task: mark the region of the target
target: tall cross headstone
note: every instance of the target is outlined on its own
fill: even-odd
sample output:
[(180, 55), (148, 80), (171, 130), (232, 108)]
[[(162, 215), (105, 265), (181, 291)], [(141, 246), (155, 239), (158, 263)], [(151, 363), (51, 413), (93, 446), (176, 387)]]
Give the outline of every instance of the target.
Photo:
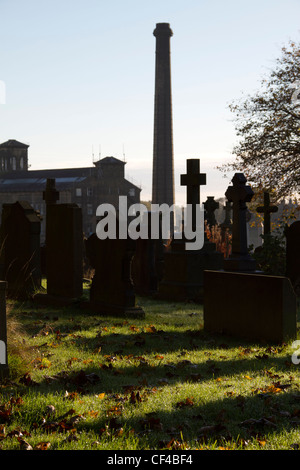
[(247, 207), (246, 203), (251, 201), (254, 194), (250, 186), (245, 184), (247, 181), (243, 173), (235, 173), (235, 174), (232, 180), (233, 185), (228, 187), (225, 195), (229, 202), (232, 202), (233, 216), (232, 239), (232, 252), (229, 258), (224, 261), (224, 267), (226, 270), (249, 271), (255, 270), (255, 260), (250, 256), (248, 251), (247, 230)]
[(46, 205), (46, 264), (47, 290), (48, 298), (75, 299), (80, 298), (82, 294), (83, 262), (83, 241), (82, 218), (82, 211), (80, 207), (73, 203), (56, 204), (59, 199), (59, 193), (55, 186), (55, 179), (47, 179), (46, 187), (43, 195)]
[(274, 213), (278, 211), (278, 207), (270, 204), (270, 196), (268, 192), (264, 192), (264, 202), (263, 206), (260, 206), (256, 209), (258, 213), (262, 213), (264, 218), (264, 235), (269, 234), (271, 231), (271, 213)]
[[(164, 275), (162, 280), (159, 285), (158, 298), (173, 301), (190, 301), (201, 302), (203, 298), (203, 274), (206, 269), (223, 269), (223, 254), (216, 251), (215, 243), (211, 243), (204, 240), (204, 244), (201, 249), (191, 250), (185, 248), (185, 237), (183, 232), (181, 239), (174, 239), (169, 247), (167, 247), (164, 256)], [(192, 221), (188, 221), (187, 225), (191, 225), (194, 233), (197, 228), (196, 220), (197, 205), (200, 205), (200, 186), (206, 184), (206, 174), (200, 173), (200, 159), (187, 159), (187, 173), (181, 176), (181, 185), (186, 186), (186, 190), (187, 194), (186, 201), (192, 208)]]
[(215, 201), (213, 196), (208, 196), (206, 201), (205, 201), (203, 205), (205, 210), (205, 219), (210, 227), (216, 225), (215, 211), (219, 208), (219, 202)]
[(206, 184), (206, 174), (200, 173), (200, 159), (187, 159), (187, 171), (185, 175), (181, 175), (181, 186), (186, 186), (186, 203), (192, 205), (192, 230), (195, 231), (196, 227), (196, 205), (200, 205), (200, 186)]

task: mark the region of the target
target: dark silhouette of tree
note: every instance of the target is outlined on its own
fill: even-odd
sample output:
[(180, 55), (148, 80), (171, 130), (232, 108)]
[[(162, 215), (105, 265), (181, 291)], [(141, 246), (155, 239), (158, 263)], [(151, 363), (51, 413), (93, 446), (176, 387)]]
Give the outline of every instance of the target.
[(270, 71), (268, 77), (261, 80), (261, 88), (252, 96), (247, 96), (236, 102), (231, 103), (230, 108), (235, 116), (234, 120), (238, 141), (232, 152), (236, 157), (233, 163), (226, 164), (221, 167), (222, 171), (232, 170), (243, 172), (247, 178), (248, 182), (258, 188), (275, 192), (277, 199), (284, 197), (290, 197), (300, 193), (300, 44), (290, 41), (288, 46), (282, 48), (282, 54), (275, 62), (274, 68)]

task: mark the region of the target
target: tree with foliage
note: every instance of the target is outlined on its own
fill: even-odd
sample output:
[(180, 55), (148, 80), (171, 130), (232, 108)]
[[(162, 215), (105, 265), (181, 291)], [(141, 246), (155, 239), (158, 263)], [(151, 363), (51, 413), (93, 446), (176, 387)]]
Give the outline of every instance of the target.
[(254, 94), (231, 104), (230, 109), (235, 115), (235, 127), (240, 140), (232, 151), (236, 158), (234, 162), (223, 166), (222, 170), (232, 170), (244, 173), (249, 183), (259, 190), (275, 191), (276, 199), (293, 196), (300, 193), (300, 45), (290, 41), (287, 47), (282, 47), (282, 55), (276, 61), (273, 69), (266, 78), (262, 79), (261, 89)]

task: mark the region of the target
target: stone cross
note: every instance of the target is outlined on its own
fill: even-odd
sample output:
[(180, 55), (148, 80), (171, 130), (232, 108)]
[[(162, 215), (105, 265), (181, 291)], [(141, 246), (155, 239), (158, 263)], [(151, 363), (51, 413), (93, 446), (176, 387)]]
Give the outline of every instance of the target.
[(247, 207), (246, 203), (251, 201), (254, 194), (250, 186), (246, 184), (246, 179), (243, 173), (235, 173), (235, 174), (232, 180), (233, 185), (228, 187), (225, 195), (229, 202), (232, 202), (233, 214), (232, 241), (232, 253), (230, 257), (233, 263), (227, 263), (229, 269), (234, 268), (238, 270), (253, 270), (255, 265), (254, 261), (250, 256), (248, 252), (247, 233), (247, 222), (246, 218), (247, 212)]
[(227, 228), (231, 228), (232, 224), (231, 215), (232, 210), (232, 206), (231, 202), (227, 201), (223, 209), (225, 212), (225, 218), (221, 225), (223, 227)]
[(196, 227), (196, 205), (200, 203), (200, 185), (206, 185), (206, 174), (200, 173), (200, 159), (187, 159), (187, 173), (181, 176), (181, 186), (187, 186), (187, 194), (186, 203), (192, 205), (192, 230), (195, 231)]
[(44, 192), (43, 190), (43, 200), (45, 200), (46, 204), (46, 205), (51, 204), (56, 204), (56, 203), (59, 198), (59, 192), (56, 190), (55, 185), (55, 179), (52, 179), (48, 178), (46, 184), (46, 188)]
[(203, 205), (205, 210), (205, 219), (210, 227), (214, 226), (216, 224), (215, 211), (215, 210), (219, 208), (219, 203), (215, 201), (213, 196), (208, 196), (206, 201)]
[(270, 196), (268, 192), (264, 192), (264, 202), (263, 206), (260, 206), (256, 209), (258, 213), (263, 213), (264, 219), (264, 235), (269, 234), (271, 231), (271, 219), (270, 217), (271, 213), (274, 213), (278, 211), (278, 207), (270, 204)]
[(231, 217), (232, 209), (232, 203), (228, 201), (227, 200), (225, 206), (223, 206), (223, 210), (225, 211), (225, 216), (224, 221), (220, 224), (223, 240), (227, 229), (232, 229), (232, 221)]

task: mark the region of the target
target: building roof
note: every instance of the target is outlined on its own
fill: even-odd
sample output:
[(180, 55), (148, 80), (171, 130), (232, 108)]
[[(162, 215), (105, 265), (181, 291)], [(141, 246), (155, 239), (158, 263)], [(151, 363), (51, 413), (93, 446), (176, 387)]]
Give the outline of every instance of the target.
[(0, 143), (0, 148), (27, 148), (30, 146), (26, 144), (25, 144), (13, 139), (11, 139), (7, 141), (1, 144)]
[(46, 182), (47, 178), (55, 178), (56, 189), (60, 190), (67, 189), (77, 183), (80, 183), (93, 174), (93, 168), (71, 168), (69, 169), (55, 169), (43, 170), (21, 171), (12, 171), (0, 174), (0, 192), (36, 191), (41, 191), (45, 190)]
[(107, 156), (95, 162), (94, 163), (95, 166), (98, 166), (104, 164), (111, 164), (124, 165), (127, 163), (125, 162), (120, 160), (112, 156)]

